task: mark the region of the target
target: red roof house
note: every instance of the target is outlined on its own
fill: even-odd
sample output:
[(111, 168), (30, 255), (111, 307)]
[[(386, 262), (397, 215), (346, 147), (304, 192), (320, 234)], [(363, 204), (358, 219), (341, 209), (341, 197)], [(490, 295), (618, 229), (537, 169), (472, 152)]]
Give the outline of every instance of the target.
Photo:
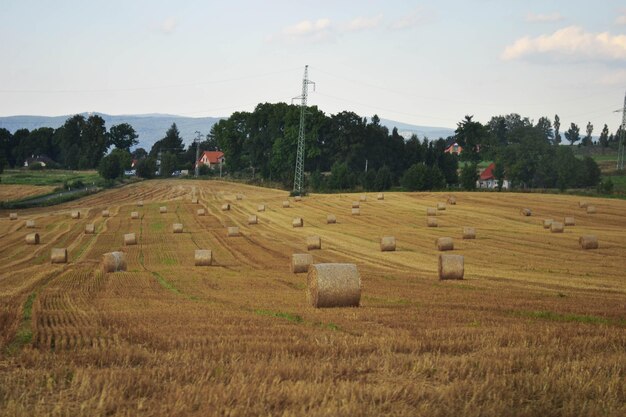
[[(492, 189), (497, 188), (498, 182), (494, 174), (495, 167), (495, 163), (491, 163), (480, 175), (476, 185), (478, 189), (479, 188), (485, 188)], [(502, 188), (507, 190), (510, 186), (510, 182), (504, 178)]]
[(220, 151), (204, 151), (201, 156), (197, 163), (206, 165), (210, 167), (214, 165), (219, 165), (223, 164), (225, 160), (224, 157), (224, 153)]

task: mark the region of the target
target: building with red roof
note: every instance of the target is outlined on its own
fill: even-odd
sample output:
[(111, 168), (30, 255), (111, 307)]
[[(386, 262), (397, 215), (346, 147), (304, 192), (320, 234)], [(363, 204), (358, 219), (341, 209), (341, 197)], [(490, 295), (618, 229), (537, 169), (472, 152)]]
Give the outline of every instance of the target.
[(220, 151), (204, 151), (201, 156), (197, 163), (206, 165), (210, 167), (219, 166), (225, 162), (224, 153)]
[[(495, 167), (495, 163), (491, 163), (480, 175), (478, 180), (476, 184), (477, 188), (494, 189), (498, 188), (498, 182), (494, 174)], [(503, 181), (502, 189), (510, 189), (510, 181), (505, 178)]]

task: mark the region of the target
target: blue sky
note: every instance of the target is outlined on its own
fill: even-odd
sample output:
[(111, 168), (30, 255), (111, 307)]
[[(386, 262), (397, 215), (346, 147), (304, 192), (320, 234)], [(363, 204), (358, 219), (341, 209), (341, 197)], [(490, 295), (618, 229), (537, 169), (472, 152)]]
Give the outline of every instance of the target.
[(622, 1), (497, 1), (493, 0), (439, 1), (300, 1), (57, 1), (2, 0), (0, 19), (0, 115), (34, 114), (57, 115), (94, 111), (115, 114), (169, 113), (191, 116), (224, 116), (238, 110), (252, 110), (257, 102), (288, 101), (300, 94), (304, 64), (310, 65), (310, 76), (317, 88), (308, 101), (330, 114), (345, 110), (421, 125), (454, 127), (467, 113), (484, 122), (494, 115), (516, 112), (534, 119), (559, 114), (562, 125), (594, 123), (597, 135), (605, 122), (613, 132), (621, 121), (621, 115), (612, 111), (622, 107), (626, 90), (626, 4)]

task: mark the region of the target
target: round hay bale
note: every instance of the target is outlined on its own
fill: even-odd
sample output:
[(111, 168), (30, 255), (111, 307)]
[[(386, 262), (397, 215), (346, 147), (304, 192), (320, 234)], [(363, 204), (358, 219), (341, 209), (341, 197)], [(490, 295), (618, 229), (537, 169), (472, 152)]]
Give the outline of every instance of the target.
[(587, 215), (588, 214), (595, 214), (596, 212), (596, 207), (591, 205), (588, 205), (586, 208)]
[(360, 201), (362, 202), (366, 202), (367, 200), (367, 196), (364, 194), (360, 196)]
[(433, 217), (428, 217), (427, 220), (427, 226), (430, 227), (438, 227), (438, 222), (437, 218)]
[(111, 215), (110, 214), (109, 210), (103, 210), (102, 213), (102, 217), (107, 218)]
[(564, 229), (564, 227), (563, 223), (559, 222), (553, 221), (550, 226), (550, 231), (553, 233), (563, 233)]
[(206, 212), (205, 209), (197, 209), (197, 215), (200, 216), (205, 216)]
[(285, 208), (289, 208), (290, 206), (290, 205), (289, 201), (283, 201), (282, 203), (282, 207)]
[(303, 227), (303, 219), (299, 217), (295, 218), (294, 218), (292, 222), (292, 227), (296, 228), (297, 227)]
[(143, 202), (144, 201), (140, 200), (137, 202), (137, 206), (139, 207), (143, 207)]
[(454, 248), (453, 239), (449, 237), (441, 237), (436, 239), (436, 246), (439, 251), (444, 251), (453, 250)]
[(199, 202), (198, 198), (196, 197), (192, 197), (191, 201), (193, 205), (194, 204), (198, 204)]
[(563, 222), (565, 226), (575, 226), (575, 218), (573, 217), (565, 217)]
[(464, 255), (440, 254), (438, 262), (438, 274), (440, 280), (450, 280), (452, 279), (459, 280), (463, 279), (464, 273)]
[(93, 224), (86, 224), (85, 227), (84, 233), (87, 234), (94, 234), (95, 232), (95, 225)]
[(313, 259), (312, 255), (307, 253), (308, 254), (293, 254), (291, 262), (291, 269), (293, 273), (303, 273), (308, 272), (309, 266), (313, 263)]
[(522, 208), (520, 212), (523, 216), (531, 216), (532, 214), (532, 213), (531, 209), (527, 208)]
[(361, 289), (361, 279), (355, 264), (326, 263), (328, 264), (310, 264), (307, 277), (307, 295), (308, 301), (314, 308), (337, 307), (358, 307), (360, 303)]
[(352, 208), (360, 208), (360, 202), (358, 201), (353, 201), (351, 207)]
[(179, 223), (174, 223), (172, 227), (173, 233), (183, 233), (183, 224)]
[(448, 204), (451, 205), (456, 205), (456, 197), (454, 196), (450, 196), (447, 201)]
[(124, 252), (116, 251), (112, 252), (103, 254), (103, 273), (110, 273), (122, 271), (127, 271), (127, 266), (126, 257)]
[(10, 213), (9, 215), (9, 219), (13, 221), (13, 220), (17, 220), (18, 218), (18, 214), (16, 213)]
[(294, 196), (296, 197), (294, 198), (296, 202), (301, 202), (302, 200), (302, 199), (300, 195), (296, 195), (298, 196)]
[(228, 227), (227, 230), (227, 236), (230, 237), (236, 237), (240, 236), (240, 234), (239, 227)]
[(380, 250), (384, 252), (387, 251), (395, 251), (396, 249), (396, 241), (395, 237), (391, 236), (386, 236), (381, 238), (380, 245)]
[(241, 194), (237, 194), (236, 196), (236, 200), (243, 200), (243, 195)]
[(168, 211), (166, 206), (162, 206), (159, 208), (159, 212), (162, 214), (167, 213), (167, 211)]
[(35, 245), (39, 244), (40, 242), (40, 238), (38, 233), (31, 233), (26, 235), (25, 240), (26, 244)]
[(221, 210), (224, 211), (229, 211), (230, 209), (230, 205), (229, 203), (225, 203), (221, 206)]
[(195, 250), (194, 258), (194, 262), (195, 266), (211, 266), (212, 262), (212, 252), (211, 250), (207, 250), (197, 249), (199, 250)]
[(360, 209), (358, 208), (352, 208), (351, 211), (351, 215), (355, 216), (356, 214), (356, 216), (360, 215)]
[(309, 236), (306, 238), (307, 250), (317, 250), (321, 249), (321, 238), (318, 236)]
[(124, 234), (124, 243), (126, 246), (135, 245), (137, 244), (136, 234), (134, 233), (127, 233), (129, 234)]
[(248, 218), (248, 223), (249, 225), (253, 225), (258, 224), (258, 219), (257, 215), (250, 215)]
[(51, 251), (51, 263), (67, 263), (67, 249), (65, 248), (53, 248)]
[(446, 204), (442, 202), (438, 203), (437, 204), (437, 210), (441, 211), (446, 210)]
[(598, 249), (598, 240), (596, 236), (594, 235), (584, 235), (579, 238), (579, 243), (582, 249)]
[(437, 214), (437, 210), (434, 208), (427, 208), (426, 211), (426, 215), (429, 216), (436, 216)]
[(336, 216), (333, 214), (328, 214), (326, 220), (327, 224), (335, 224), (336, 222)]
[(463, 239), (475, 239), (476, 237), (475, 227), (464, 227), (463, 230)]
[(26, 228), (33, 228), (37, 227), (35, 225), (35, 221), (33, 220), (27, 220), (26, 223)]
[(265, 206), (264, 204), (260, 204), (259, 206), (258, 204), (257, 211), (260, 212), (264, 212), (265, 210)]
[(139, 213), (135, 211), (131, 212), (131, 219), (139, 219)]
[(80, 219), (80, 211), (76, 210), (71, 212), (71, 218), (74, 219)]
[(545, 229), (549, 229), (553, 221), (553, 219), (544, 219), (543, 222), (543, 228)]
[(377, 198), (377, 200), (384, 200), (384, 194), (382, 193), (378, 193)]
[(579, 208), (587, 208), (588, 204), (588, 202), (584, 201), (579, 201)]

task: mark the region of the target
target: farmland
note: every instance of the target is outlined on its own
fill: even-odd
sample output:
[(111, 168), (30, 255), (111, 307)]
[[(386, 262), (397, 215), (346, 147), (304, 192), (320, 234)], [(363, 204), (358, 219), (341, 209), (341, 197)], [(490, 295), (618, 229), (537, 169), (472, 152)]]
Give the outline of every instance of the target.
[[(626, 201), (588, 198), (598, 211), (587, 215), (574, 196), (503, 193), (454, 193), (458, 203), (436, 213), (439, 227), (426, 227), (426, 209), (446, 201), (450, 193), (386, 193), (384, 201), (369, 193), (357, 216), (351, 215), (351, 205), (361, 194), (310, 195), (295, 203), (285, 192), (217, 181), (155, 180), (130, 185), (52, 208), (21, 210), (12, 222), (7, 210), (0, 212), (0, 414), (14, 416), (49, 415), (93, 416), (98, 415), (219, 415), (352, 416), (356, 415), (617, 416), (626, 414)], [(291, 254), (306, 252), (306, 237), (320, 235), (322, 249), (310, 251), (315, 262), (356, 263), (363, 281), (359, 308), (314, 309), (306, 303), (306, 274), (290, 273)], [(453, 237), (455, 254), (465, 255), (465, 280), (438, 281), (436, 237)], [(100, 263), (103, 253), (117, 250), (126, 252), (128, 271), (103, 274)], [(573, 215), (577, 223), (561, 233), (551, 233), (540, 224), (544, 218), (560, 220)], [(211, 249), (214, 261), (211, 267), (194, 267), (195, 249)], [(35, 220), (41, 244), (25, 245), (25, 220)], [(585, 234), (596, 234), (601, 246), (596, 250), (580, 250), (578, 237)], [(51, 248), (68, 248), (68, 264), (50, 264)], [(381, 252), (379, 245), (382, 236), (396, 236), (397, 251)], [(476, 228), (476, 240), (461, 240), (464, 225)], [(124, 247), (123, 234), (136, 233), (138, 245)], [(229, 225), (240, 227), (240, 237), (226, 237)], [(183, 223), (184, 233), (172, 233), (173, 223)], [(87, 223), (95, 224), (95, 234), (83, 234)], [(304, 219), (304, 227), (292, 228), (293, 218)], [(337, 224), (326, 224), (327, 213), (336, 215)], [(520, 216), (520, 208), (532, 208), (532, 216)], [(256, 213), (259, 224), (248, 225), (247, 218)], [(71, 210), (81, 210), (80, 219), (71, 219)], [(223, 203), (231, 203), (230, 211), (220, 210)], [(100, 216), (103, 209), (111, 211), (108, 219)], [(259, 204), (266, 204), (265, 212), (256, 212)], [(139, 219), (131, 219), (132, 211), (139, 211)], [(195, 214), (204, 207), (206, 216)], [(281, 206), (289, 198), (290, 208)]]

